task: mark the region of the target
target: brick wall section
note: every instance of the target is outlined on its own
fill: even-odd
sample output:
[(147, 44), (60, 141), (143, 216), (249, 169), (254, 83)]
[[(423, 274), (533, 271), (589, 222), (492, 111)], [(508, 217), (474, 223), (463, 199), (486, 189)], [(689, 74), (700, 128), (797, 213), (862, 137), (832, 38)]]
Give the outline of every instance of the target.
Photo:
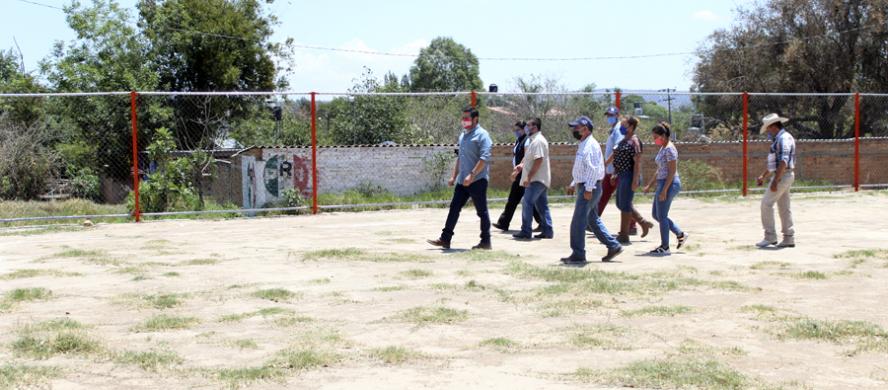
[[(400, 195), (407, 195), (428, 191), (438, 180), (445, 181), (453, 165), (448, 166), (443, 177), (434, 178), (428, 162), (438, 153), (453, 159), (454, 145), (404, 146), (387, 147), (369, 146), (347, 147), (323, 147), (319, 149), (319, 192), (324, 193), (339, 193), (366, 183), (373, 183)], [(837, 184), (853, 184), (853, 140), (812, 141), (798, 140), (797, 145), (797, 179), (819, 181)], [(739, 184), (742, 176), (742, 145), (739, 141), (713, 143), (678, 143), (680, 162), (694, 160), (703, 162), (719, 169), (726, 183)], [(861, 140), (861, 184), (888, 184), (888, 139), (868, 138)], [(576, 144), (551, 144), (550, 149), (553, 187), (562, 188), (571, 182), (571, 170), (576, 149)], [(217, 177), (210, 186), (214, 198), (230, 200), (236, 203), (241, 194), (240, 158), (236, 156), (231, 160), (233, 169)], [(510, 181), (512, 145), (495, 145), (492, 152), (491, 171), (491, 188), (508, 189)], [(241, 153), (264, 161), (273, 155), (281, 155), (291, 162), (294, 155), (301, 156), (310, 167), (310, 148), (256, 148)], [(763, 170), (769, 145), (768, 141), (749, 142), (749, 176), (752, 180)], [(655, 167), (653, 161), (656, 145), (645, 145), (645, 177), (652, 175)]]

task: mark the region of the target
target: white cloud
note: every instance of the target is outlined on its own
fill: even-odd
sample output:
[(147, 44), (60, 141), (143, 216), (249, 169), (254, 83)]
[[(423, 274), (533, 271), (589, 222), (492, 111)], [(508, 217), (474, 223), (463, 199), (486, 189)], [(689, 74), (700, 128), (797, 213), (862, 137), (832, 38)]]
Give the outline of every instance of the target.
[(695, 12), (691, 15), (693, 19), (702, 21), (711, 22), (715, 22), (721, 20), (721, 16), (718, 15), (712, 11), (708, 10), (700, 10)]

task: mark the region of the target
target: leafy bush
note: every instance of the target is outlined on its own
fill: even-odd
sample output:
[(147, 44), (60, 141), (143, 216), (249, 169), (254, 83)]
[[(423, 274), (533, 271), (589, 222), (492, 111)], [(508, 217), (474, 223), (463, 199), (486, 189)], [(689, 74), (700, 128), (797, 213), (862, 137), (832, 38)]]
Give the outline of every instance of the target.
[(720, 169), (712, 166), (701, 161), (687, 160), (679, 163), (679, 172), (682, 184), (682, 189), (687, 190), (699, 190), (722, 189), (726, 188)]
[[(156, 133), (154, 140), (147, 148), (149, 159), (155, 163), (157, 168), (155, 172), (149, 174), (140, 187), (140, 207), (143, 212), (155, 212), (193, 210), (198, 210), (202, 209), (202, 203), (198, 195), (193, 181), (192, 164), (188, 158), (173, 159), (170, 153), (176, 146), (175, 141), (170, 131), (165, 128), (159, 128)], [(134, 210), (133, 196), (131, 192), (128, 198), (128, 205), (130, 212)]]
[[(92, 169), (88, 168), (82, 168), (74, 170), (74, 174), (70, 179), (70, 187), (71, 195), (77, 198), (93, 200), (98, 201), (100, 196), (100, 181), (99, 176), (94, 173)], [(69, 173), (71, 170), (69, 166)]]
[(59, 157), (55, 151), (45, 146), (49, 142), (50, 135), (46, 128), (38, 124), (24, 125), (10, 121), (5, 118), (0, 118), (0, 198), (28, 200), (33, 199), (46, 192), (49, 186), (58, 176)]

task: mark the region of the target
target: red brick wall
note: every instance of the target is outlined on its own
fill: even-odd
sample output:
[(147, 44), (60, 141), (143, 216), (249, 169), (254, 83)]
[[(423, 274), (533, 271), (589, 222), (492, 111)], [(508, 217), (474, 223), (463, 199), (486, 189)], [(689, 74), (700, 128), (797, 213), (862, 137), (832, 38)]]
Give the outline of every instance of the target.
[[(835, 184), (853, 184), (854, 140), (797, 140), (797, 158), (796, 173), (797, 179), (827, 182)], [(682, 161), (694, 160), (703, 162), (719, 169), (726, 183), (740, 183), (742, 176), (742, 142), (725, 142), (723, 143), (678, 143), (680, 166)], [(888, 139), (872, 138), (861, 139), (861, 184), (877, 184), (888, 183)], [(552, 179), (554, 188), (564, 187), (571, 182), (571, 169), (576, 148), (575, 144), (551, 144), (550, 148)], [(495, 145), (493, 152), (493, 161), (491, 173), (491, 185), (495, 188), (505, 189), (510, 185), (511, 159), (512, 146), (507, 145)], [(749, 143), (749, 177), (753, 179), (764, 170), (769, 143), (758, 141)], [(645, 178), (654, 173), (655, 166), (653, 160), (657, 149), (655, 145), (645, 145)]]

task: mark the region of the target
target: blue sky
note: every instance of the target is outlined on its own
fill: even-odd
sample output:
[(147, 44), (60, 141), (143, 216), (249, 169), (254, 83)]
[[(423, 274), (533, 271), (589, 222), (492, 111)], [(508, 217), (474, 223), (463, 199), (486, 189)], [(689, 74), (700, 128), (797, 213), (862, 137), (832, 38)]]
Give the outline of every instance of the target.
[[(281, 19), (275, 37), (279, 41), (291, 36), (299, 44), (338, 48), (415, 54), (436, 36), (448, 36), (468, 47), (479, 57), (526, 57), (545, 58), (623, 56), (694, 51), (712, 31), (729, 26), (737, 8), (747, 3), (740, 0), (641, 0), (627, 1), (535, 0), (454, 0), (442, 1), (412, 0), (363, 1), (351, 0), (278, 0), (269, 8)], [(572, 91), (592, 82), (601, 88), (617, 86), (626, 89), (650, 89), (673, 88), (687, 90), (691, 82), (691, 71), (697, 58), (691, 55), (667, 57), (569, 62), (519, 62), (480, 61), (481, 77), (485, 84), (497, 83), (501, 91), (514, 90), (514, 77), (534, 74), (553, 79)], [(380, 77), (389, 69), (400, 75), (408, 71), (414, 59), (407, 57), (390, 57), (298, 49), (295, 57), (296, 69), (291, 78), (291, 91), (344, 92), (366, 65)], [(62, 11), (17, 0), (0, 0), (0, 49), (15, 48), (13, 37), (18, 41), (28, 70), (36, 70), (38, 61), (50, 53), (54, 41), (74, 39), (74, 33), (68, 28)], [(69, 2), (61, 0), (32, 0), (59, 7)], [(119, 0), (121, 4), (134, 10), (135, 0)]]

